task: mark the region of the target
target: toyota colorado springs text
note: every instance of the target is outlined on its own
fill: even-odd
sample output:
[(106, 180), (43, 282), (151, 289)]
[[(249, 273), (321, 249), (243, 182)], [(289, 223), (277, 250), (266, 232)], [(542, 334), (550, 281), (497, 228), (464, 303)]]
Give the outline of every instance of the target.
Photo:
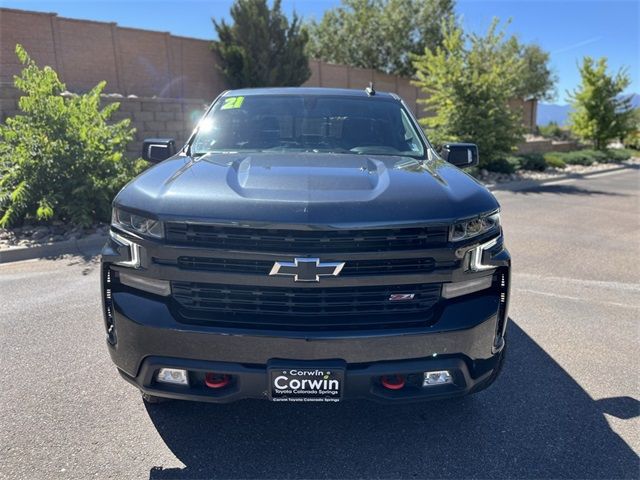
[(477, 165), (478, 151), (473, 144), (448, 144), (436, 153), (407, 107), (397, 95), (381, 92), (314, 88), (276, 88), (227, 91), (215, 100), (184, 147), (177, 154), (173, 140), (155, 139), (144, 141), (143, 157), (156, 164), (124, 187), (114, 200), (110, 237), (102, 252), (102, 293), (108, 350), (122, 376), (141, 390), (147, 402), (167, 398), (220, 402), (262, 397), (277, 401), (336, 401), (350, 397), (390, 402), (444, 398), (476, 392), (494, 382), (504, 362), (509, 290), (510, 256), (504, 245), (497, 201), (487, 189), (457, 167)]

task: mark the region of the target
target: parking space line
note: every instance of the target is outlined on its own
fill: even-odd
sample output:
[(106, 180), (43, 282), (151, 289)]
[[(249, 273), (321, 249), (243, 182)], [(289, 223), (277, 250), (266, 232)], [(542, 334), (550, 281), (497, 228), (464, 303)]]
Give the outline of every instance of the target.
[(563, 284), (570, 283), (576, 285), (587, 287), (602, 288), (635, 292), (640, 293), (640, 284), (636, 283), (631, 283), (611, 281), (578, 279), (569, 277), (562, 277), (525, 273), (516, 273), (513, 278), (523, 278), (535, 280), (544, 280), (545, 284), (551, 281), (556, 281)]
[(640, 305), (626, 304), (621, 303), (604, 301), (596, 300), (586, 297), (579, 297), (547, 292), (540, 291), (531, 289), (521, 288), (513, 288), (515, 290), (527, 293), (551, 297), (556, 298), (569, 300), (578, 301), (582, 303), (597, 304), (620, 307), (629, 309), (636, 310), (640, 309)]

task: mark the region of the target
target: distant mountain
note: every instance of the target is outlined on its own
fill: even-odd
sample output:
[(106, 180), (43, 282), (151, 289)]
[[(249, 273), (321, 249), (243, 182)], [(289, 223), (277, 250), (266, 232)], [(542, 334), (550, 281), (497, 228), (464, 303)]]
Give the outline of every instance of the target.
[[(551, 122), (555, 122), (560, 125), (567, 125), (569, 114), (571, 110), (571, 105), (561, 105), (555, 104), (539, 103), (537, 113), (537, 125), (546, 125)], [(635, 109), (640, 107), (640, 94), (632, 94), (632, 104)]]
[(567, 123), (569, 114), (572, 106), (568, 105), (548, 104), (539, 102), (537, 110), (537, 125), (546, 125), (552, 122), (554, 122), (560, 125), (564, 125)]

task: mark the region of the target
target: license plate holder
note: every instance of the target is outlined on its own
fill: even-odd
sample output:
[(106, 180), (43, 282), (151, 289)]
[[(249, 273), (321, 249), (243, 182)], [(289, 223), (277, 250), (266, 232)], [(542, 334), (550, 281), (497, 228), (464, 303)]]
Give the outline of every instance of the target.
[(273, 401), (298, 402), (337, 402), (341, 400), (344, 387), (344, 369), (338, 368), (328, 368), (320, 367), (316, 368), (304, 367), (276, 367), (268, 369), (269, 387), (269, 398)]

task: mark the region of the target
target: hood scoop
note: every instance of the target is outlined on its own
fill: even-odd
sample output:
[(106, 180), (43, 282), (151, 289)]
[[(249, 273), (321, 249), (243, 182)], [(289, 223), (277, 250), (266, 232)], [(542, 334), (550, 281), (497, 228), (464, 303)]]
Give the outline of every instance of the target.
[(285, 158), (275, 155), (262, 155), (256, 156), (248, 156), (234, 161), (227, 172), (227, 185), (244, 198), (268, 198), (286, 201), (339, 201), (343, 199), (365, 201), (376, 197), (388, 187), (389, 181), (387, 169), (383, 162), (369, 158), (338, 154), (329, 156), (312, 154), (289, 155)]

